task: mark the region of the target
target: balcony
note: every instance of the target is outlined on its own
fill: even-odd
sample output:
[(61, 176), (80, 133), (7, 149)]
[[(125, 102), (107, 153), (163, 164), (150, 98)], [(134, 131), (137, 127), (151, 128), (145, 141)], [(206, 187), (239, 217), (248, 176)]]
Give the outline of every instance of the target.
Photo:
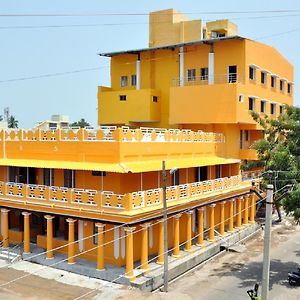
[(99, 87), (98, 97), (99, 99), (99, 117), (98, 119), (100, 124), (126, 124), (140, 122), (159, 122), (160, 120), (161, 101), (160, 96), (160, 92), (156, 90), (150, 89), (133, 90), (133, 89), (113, 91), (111, 90), (105, 90), (101, 87)]
[[(0, 182), (0, 205), (31, 210), (41, 210), (52, 213), (59, 212), (82, 217), (95, 218), (101, 216), (109, 219), (109, 215), (118, 215), (121, 217), (132, 216), (151, 211), (162, 209), (163, 197), (162, 188), (154, 189), (123, 194), (116, 194), (110, 191), (102, 191), (81, 189), (39, 185), (4, 182)], [(242, 182), (241, 176), (234, 176), (230, 177), (222, 178), (207, 181), (190, 183), (167, 187), (167, 203), (170, 208), (178, 205), (187, 204), (196, 200), (202, 200), (205, 202), (220, 196), (224, 197), (226, 193), (236, 193), (244, 189), (249, 189), (251, 186), (251, 182)]]
[(257, 151), (254, 149), (240, 149), (239, 156), (241, 160), (258, 160)]
[[(148, 164), (154, 170), (161, 170), (161, 160), (165, 159), (168, 165), (168, 160), (194, 160), (200, 158), (211, 158), (218, 157), (222, 159), (224, 138), (223, 134), (187, 130), (147, 128), (131, 129), (127, 127), (103, 126), (96, 130), (92, 129), (62, 130), (45, 131), (41, 130), (20, 130), (0, 131), (0, 166), (12, 166), (46, 168), (60, 168), (80, 170), (94, 170), (123, 173), (132, 172), (143, 172), (141, 161)], [(134, 167), (130, 168), (130, 164), (141, 164), (138, 169)]]

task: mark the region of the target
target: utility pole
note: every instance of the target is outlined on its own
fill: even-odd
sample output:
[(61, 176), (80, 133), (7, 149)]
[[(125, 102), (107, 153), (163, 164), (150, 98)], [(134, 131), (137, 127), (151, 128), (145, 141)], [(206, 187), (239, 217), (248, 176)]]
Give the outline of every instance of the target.
[(269, 285), (270, 263), (270, 245), (271, 237), (272, 215), (273, 193), (273, 185), (269, 184), (267, 187), (266, 209), (265, 222), (264, 243), (263, 264), (262, 285), (262, 300), (268, 300), (269, 290)]
[(164, 292), (168, 292), (168, 241), (167, 222), (167, 210), (166, 191), (166, 174), (165, 161), (162, 161), (162, 167), (163, 187), (163, 211), (164, 231)]

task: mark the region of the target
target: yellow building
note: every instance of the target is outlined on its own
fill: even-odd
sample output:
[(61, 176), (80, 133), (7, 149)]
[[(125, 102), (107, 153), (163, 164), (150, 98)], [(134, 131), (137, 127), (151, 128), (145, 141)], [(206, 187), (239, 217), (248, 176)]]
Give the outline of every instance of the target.
[(77, 257), (95, 261), (99, 270), (104, 269), (107, 264), (126, 265), (126, 276), (134, 280), (133, 262), (139, 262), (144, 272), (148, 272), (148, 256), (155, 255), (159, 264), (163, 263), (163, 225), (162, 221), (163, 191), (162, 160), (167, 163), (166, 197), (168, 206), (168, 244), (174, 255), (178, 256), (180, 243), (184, 243), (187, 252), (195, 241), (200, 248), (207, 233), (209, 242), (215, 242), (215, 228), (221, 236), (254, 222), (256, 194), (251, 181), (242, 179), (240, 169), (241, 159), (252, 159), (256, 156), (249, 147), (254, 140), (262, 137), (262, 132), (248, 115), (251, 110), (276, 116), (282, 112), (283, 104), (293, 104), (293, 68), (274, 48), (237, 36), (237, 26), (226, 20), (210, 22), (205, 25), (200, 21), (189, 21), (182, 15), (172, 10), (150, 13), (150, 33), (149, 48), (102, 54), (111, 58), (111, 87), (99, 87), (99, 129), (0, 130), (0, 179), (1, 233), (3, 247), (24, 241), (24, 252), (31, 252), (31, 242), (47, 251), (46, 256), (49, 260), (57, 252), (66, 253), (69, 263), (74, 263)]

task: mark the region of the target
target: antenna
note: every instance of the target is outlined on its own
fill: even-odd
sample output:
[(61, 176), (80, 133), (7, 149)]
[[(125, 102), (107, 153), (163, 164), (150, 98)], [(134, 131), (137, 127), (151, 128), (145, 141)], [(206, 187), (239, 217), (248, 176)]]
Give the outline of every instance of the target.
[(4, 119), (8, 122), (10, 114), (9, 109), (9, 107), (5, 107), (4, 110)]

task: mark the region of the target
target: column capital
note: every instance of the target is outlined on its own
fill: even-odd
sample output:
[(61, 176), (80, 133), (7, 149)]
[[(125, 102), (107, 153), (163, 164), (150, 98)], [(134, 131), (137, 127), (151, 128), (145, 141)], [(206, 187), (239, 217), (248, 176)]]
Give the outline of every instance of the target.
[(204, 212), (204, 207), (201, 207), (197, 208), (197, 211), (200, 212)]
[(151, 223), (152, 222), (147, 222), (139, 225), (144, 229), (148, 229), (150, 227)]
[(134, 231), (136, 227), (124, 227), (124, 231), (127, 233), (133, 233), (133, 231)]
[(7, 213), (11, 210), (5, 208), (1, 208), (1, 213)]
[(229, 202), (233, 203), (234, 201), (235, 203), (235, 199), (229, 199)]
[(99, 229), (97, 230), (103, 230), (105, 228), (105, 224), (101, 223), (95, 223), (95, 227)]
[(22, 212), (22, 215), (25, 217), (29, 217), (31, 214), (31, 212)]
[(240, 201), (244, 201), (244, 197), (242, 196), (240, 197), (239, 198)]
[(49, 215), (45, 215), (44, 218), (48, 220), (50, 220), (54, 219), (54, 216)]
[(225, 199), (224, 201), (221, 201), (220, 203), (221, 205), (225, 205), (226, 203)]
[(178, 219), (183, 215), (180, 213), (178, 214), (177, 214), (173, 216), (175, 218), (173, 219)]
[(191, 215), (193, 214), (193, 210), (190, 210), (186, 212), (186, 214)]
[(213, 208), (217, 205), (215, 204), (210, 204), (209, 206), (212, 208)]
[(73, 224), (78, 220), (75, 219), (70, 218), (66, 219), (66, 222)]

